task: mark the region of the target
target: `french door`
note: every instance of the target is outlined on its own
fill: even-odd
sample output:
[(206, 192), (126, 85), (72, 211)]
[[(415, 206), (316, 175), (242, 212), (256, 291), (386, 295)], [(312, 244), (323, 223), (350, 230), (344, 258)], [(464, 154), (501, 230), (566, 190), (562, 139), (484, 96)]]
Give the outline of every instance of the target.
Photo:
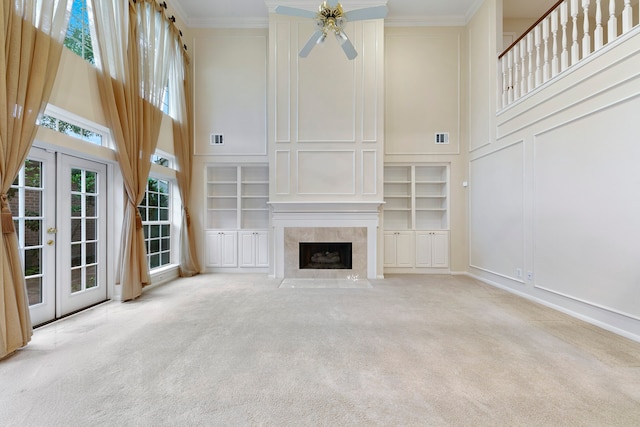
[(35, 326), (50, 321), (107, 299), (106, 259), (107, 213), (106, 207), (107, 191), (107, 167), (103, 164), (33, 148), (19, 175), (12, 186), (9, 197), (23, 262), (32, 322)]

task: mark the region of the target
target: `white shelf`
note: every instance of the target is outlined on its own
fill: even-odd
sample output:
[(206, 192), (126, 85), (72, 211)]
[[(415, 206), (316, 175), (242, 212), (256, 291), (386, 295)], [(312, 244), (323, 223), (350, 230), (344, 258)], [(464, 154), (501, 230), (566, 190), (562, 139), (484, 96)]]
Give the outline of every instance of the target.
[(269, 217), (269, 209), (267, 204), (269, 197), (268, 165), (208, 165), (206, 173), (207, 181), (207, 208), (206, 229), (229, 229), (233, 230), (249, 228), (253, 229), (260, 228), (268, 229)]
[(384, 172), (384, 227), (388, 230), (448, 230), (448, 166), (440, 164), (393, 164), (385, 165)]

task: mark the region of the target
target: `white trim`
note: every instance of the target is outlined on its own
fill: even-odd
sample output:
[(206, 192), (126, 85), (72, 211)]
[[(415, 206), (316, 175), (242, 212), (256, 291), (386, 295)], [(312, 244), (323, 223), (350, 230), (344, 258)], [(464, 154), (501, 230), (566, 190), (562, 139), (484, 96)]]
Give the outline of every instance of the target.
[[(474, 274), (468, 271), (466, 275), (471, 278), (475, 279), (486, 284), (500, 289), (528, 300), (542, 305), (601, 328), (608, 331), (632, 340), (640, 343), (640, 335), (638, 335), (616, 326), (611, 322), (605, 322), (567, 308), (563, 306), (555, 304), (546, 300), (493, 281)], [(600, 307), (590, 306), (596, 310)], [(607, 312), (611, 315), (615, 315), (616, 313)]]

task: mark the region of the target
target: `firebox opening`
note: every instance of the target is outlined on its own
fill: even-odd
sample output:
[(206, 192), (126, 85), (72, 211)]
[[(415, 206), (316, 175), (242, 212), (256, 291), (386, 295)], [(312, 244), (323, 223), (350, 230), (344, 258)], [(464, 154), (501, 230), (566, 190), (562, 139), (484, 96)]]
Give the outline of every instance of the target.
[(348, 242), (299, 242), (299, 269), (352, 269), (352, 243)]

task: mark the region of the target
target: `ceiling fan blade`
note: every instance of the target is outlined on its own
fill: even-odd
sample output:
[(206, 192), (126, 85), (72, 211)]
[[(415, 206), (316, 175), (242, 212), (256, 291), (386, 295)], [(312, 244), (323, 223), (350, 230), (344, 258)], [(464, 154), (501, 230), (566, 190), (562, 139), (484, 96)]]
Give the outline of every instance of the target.
[(322, 41), (325, 36), (322, 30), (316, 30), (312, 35), (305, 45), (299, 53), (299, 57), (307, 57), (315, 45)]
[(388, 11), (386, 6), (378, 6), (374, 7), (353, 10), (345, 13), (344, 16), (348, 21), (353, 21), (375, 19), (382, 19), (386, 17)]
[(339, 33), (336, 33), (336, 37), (342, 48), (349, 60), (352, 60), (356, 58), (358, 54), (357, 52), (344, 31), (340, 31)]
[(315, 19), (317, 16), (317, 12), (310, 11), (302, 9), (292, 7), (284, 6), (277, 6), (275, 9), (275, 13), (283, 15), (308, 18)]

